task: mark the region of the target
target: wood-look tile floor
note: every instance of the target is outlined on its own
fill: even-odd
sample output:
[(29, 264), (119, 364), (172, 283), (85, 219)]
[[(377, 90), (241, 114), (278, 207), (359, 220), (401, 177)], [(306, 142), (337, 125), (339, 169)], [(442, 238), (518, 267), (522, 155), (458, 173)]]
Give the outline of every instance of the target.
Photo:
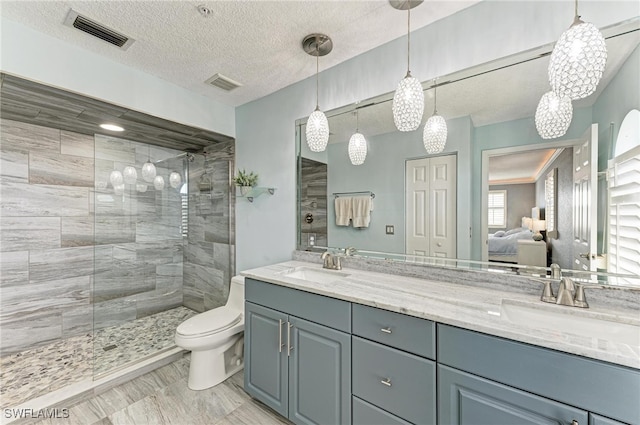
[(281, 425), (290, 423), (262, 404), (250, 398), (243, 390), (243, 382), (244, 376), (242, 371), (220, 384), (207, 390), (197, 391), (190, 390), (187, 385), (189, 361), (188, 356), (172, 363), (108, 390), (94, 397), (71, 406), (56, 406), (60, 409), (68, 408), (68, 418), (59, 418), (45, 419), (34, 423), (40, 425), (148, 425), (163, 425), (167, 424), (186, 425), (257, 425)]

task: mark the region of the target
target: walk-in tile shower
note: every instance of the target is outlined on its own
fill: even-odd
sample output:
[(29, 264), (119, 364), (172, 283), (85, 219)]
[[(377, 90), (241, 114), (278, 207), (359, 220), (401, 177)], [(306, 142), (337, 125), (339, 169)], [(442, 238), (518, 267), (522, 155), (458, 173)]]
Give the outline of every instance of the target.
[[(195, 314), (225, 304), (230, 277), (234, 274), (234, 212), (235, 196), (232, 190), (234, 142), (223, 142), (193, 153), (102, 135), (93, 136), (2, 118), (0, 133), (0, 268), (1, 408), (11, 407), (79, 381), (100, 378), (174, 347), (174, 333), (178, 324)], [(146, 162), (152, 162), (159, 178), (145, 180), (141, 169)]]

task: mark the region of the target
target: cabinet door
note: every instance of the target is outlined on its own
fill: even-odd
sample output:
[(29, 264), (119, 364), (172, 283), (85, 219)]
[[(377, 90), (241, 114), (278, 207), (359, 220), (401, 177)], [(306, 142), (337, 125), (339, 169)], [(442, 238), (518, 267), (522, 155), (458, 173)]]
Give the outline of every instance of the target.
[(518, 424), (543, 425), (562, 425), (571, 424), (574, 420), (579, 424), (587, 424), (587, 412), (500, 384), (463, 372), (439, 364), (438, 371), (439, 423), (445, 424), (502, 425)]
[(588, 425), (628, 425), (625, 423), (621, 422), (608, 418), (594, 414), (589, 414), (589, 421)]
[(290, 316), (289, 321), (291, 325), (291, 356), (289, 360), (289, 384), (290, 390), (289, 419), (298, 424), (350, 424), (351, 417), (351, 342), (348, 334), (298, 318)]
[(247, 302), (245, 302), (245, 362), (244, 389), (248, 393), (282, 415), (287, 417), (288, 407), (288, 360), (286, 352), (286, 336), (287, 316), (283, 313)]

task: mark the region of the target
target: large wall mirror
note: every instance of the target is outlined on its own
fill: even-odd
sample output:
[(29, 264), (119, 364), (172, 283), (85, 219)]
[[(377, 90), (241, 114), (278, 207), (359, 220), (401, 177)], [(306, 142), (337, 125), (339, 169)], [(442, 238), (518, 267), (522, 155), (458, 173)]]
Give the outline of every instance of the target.
[[(451, 258), (489, 266), (500, 263), (546, 267), (555, 262), (565, 270), (608, 272), (639, 277), (640, 262), (624, 268), (613, 269), (607, 256), (611, 237), (611, 204), (607, 171), (615, 156), (615, 142), (624, 116), (630, 109), (639, 109), (640, 17), (601, 29), (607, 41), (608, 55), (606, 71), (595, 94), (573, 102), (573, 118), (569, 131), (558, 139), (544, 140), (537, 134), (534, 118), (539, 99), (549, 88), (547, 70), (552, 44), (424, 82), (425, 112), (422, 126), (414, 132), (402, 133), (395, 129), (391, 109), (392, 92), (327, 112), (331, 134), (326, 152), (310, 152), (305, 143), (305, 118), (296, 122), (298, 149), (298, 249), (355, 247), (359, 252), (379, 253), (386, 258), (414, 258), (421, 256)], [(447, 120), (448, 136), (444, 153), (428, 156), (422, 142), (422, 127), (434, 109), (434, 91), (437, 95), (437, 111)], [(371, 203), (365, 226), (336, 222), (336, 197), (371, 197)], [(352, 165), (348, 155), (348, 141), (357, 128), (367, 138), (368, 151), (364, 165)], [(587, 176), (591, 190), (581, 193), (574, 165), (588, 160), (593, 166)], [(437, 209), (451, 222), (420, 228), (418, 217), (430, 214)], [(514, 247), (495, 248), (489, 239), (515, 234), (520, 230), (524, 235), (514, 237)], [(424, 176), (426, 185), (440, 194), (429, 200), (420, 198)], [(421, 244), (416, 235), (427, 237), (426, 249), (415, 248)], [(542, 241), (534, 240), (534, 232), (542, 234)], [(640, 259), (640, 246), (632, 246), (636, 253)]]

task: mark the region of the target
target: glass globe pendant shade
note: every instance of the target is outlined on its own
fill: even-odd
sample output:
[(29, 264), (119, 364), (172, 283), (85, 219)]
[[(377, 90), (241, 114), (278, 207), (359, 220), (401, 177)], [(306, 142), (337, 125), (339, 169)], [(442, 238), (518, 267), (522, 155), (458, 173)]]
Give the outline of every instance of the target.
[(442, 152), (445, 147), (448, 133), (446, 121), (442, 116), (435, 114), (426, 121), (423, 133), (423, 143), (428, 154), (436, 154)]
[(328, 121), (324, 113), (317, 108), (309, 117), (306, 126), (306, 135), (307, 143), (311, 151), (316, 152), (321, 152), (325, 150), (328, 143), (329, 135), (329, 128)]
[(181, 175), (177, 172), (171, 172), (169, 176), (169, 183), (172, 188), (178, 188), (180, 185), (182, 180), (181, 179)]
[(560, 96), (564, 95), (573, 100), (584, 98), (594, 93), (605, 69), (607, 57), (607, 50), (604, 37), (592, 23), (586, 23), (577, 18), (574, 24), (561, 35), (552, 52), (548, 69), (549, 79), (552, 89)]
[(123, 172), (124, 182), (127, 184), (135, 184), (137, 180), (137, 173), (136, 169), (132, 166), (128, 166), (124, 168)]
[(145, 193), (147, 190), (147, 186), (146, 184), (142, 184), (138, 183), (140, 184), (136, 184), (136, 188), (137, 192), (141, 193)]
[(123, 184), (124, 180), (123, 174), (119, 171), (117, 170), (113, 170), (115, 171), (111, 171), (109, 180), (114, 188), (119, 185)]
[(143, 179), (147, 182), (153, 182), (155, 177), (156, 177), (156, 168), (154, 164), (149, 161), (148, 161), (143, 165), (142, 170), (142, 175)]
[(124, 183), (120, 183), (122, 184), (118, 184), (114, 185), (114, 191), (115, 195), (123, 195), (124, 193), (125, 187)]
[(544, 139), (551, 139), (563, 136), (569, 128), (572, 118), (572, 114), (573, 110), (571, 101), (568, 96), (559, 97), (554, 91), (549, 91), (543, 95), (536, 110), (535, 119), (536, 128), (540, 136)]
[(354, 165), (359, 165), (363, 164), (366, 158), (367, 152), (367, 144), (366, 140), (362, 134), (356, 131), (351, 137), (348, 146), (348, 153), (350, 161)]
[(400, 81), (394, 94), (392, 105), (393, 117), (397, 129), (404, 132), (416, 130), (421, 123), (424, 110), (424, 95), (421, 83), (408, 72), (406, 77)]
[(160, 190), (164, 189), (165, 183), (164, 178), (161, 176), (156, 176), (153, 181), (153, 184), (156, 190)]

